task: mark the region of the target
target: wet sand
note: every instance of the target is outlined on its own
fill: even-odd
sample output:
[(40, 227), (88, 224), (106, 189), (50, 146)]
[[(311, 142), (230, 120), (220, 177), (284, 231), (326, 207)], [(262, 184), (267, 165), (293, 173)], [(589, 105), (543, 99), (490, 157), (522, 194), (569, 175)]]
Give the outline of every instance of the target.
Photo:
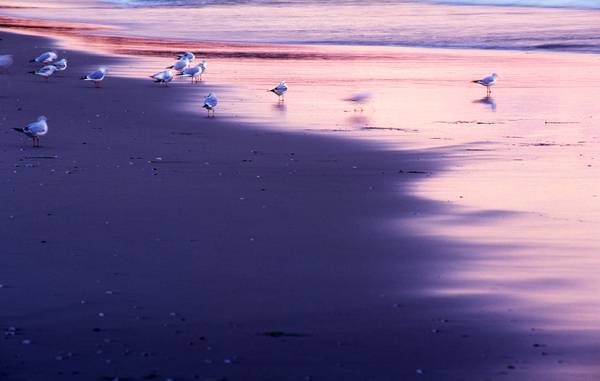
[[(539, 328), (543, 320), (505, 308), (500, 311), (489, 308), (503, 301), (496, 296), (465, 293), (450, 297), (431, 294), (430, 290), (444, 287), (450, 270), (470, 262), (471, 253), (492, 252), (502, 244), (470, 244), (425, 235), (415, 229), (414, 220), (456, 215), (449, 205), (414, 196), (415, 184), (442, 174), (457, 147), (418, 149), (382, 148), (379, 144), (281, 129), (262, 128), (221, 118), (207, 119), (201, 109), (186, 110), (180, 103), (208, 91), (207, 83), (194, 88), (181, 83), (166, 89), (143, 80), (109, 77), (100, 91), (77, 79), (86, 70), (118, 60), (122, 66), (134, 66), (122, 58), (91, 56), (69, 51), (70, 69), (47, 82), (24, 73), (32, 67), (25, 63), (36, 53), (53, 47), (51, 41), (3, 33), (2, 48), (10, 47), (17, 63), (2, 77), (2, 138), (0, 160), (5, 176), (0, 209), (3, 254), (0, 269), (0, 299), (4, 308), (0, 320), (5, 336), (0, 347), (0, 374), (3, 380), (94, 379), (155, 379), (302, 380), (493, 379), (588, 379), (597, 373), (596, 331), (575, 341), (570, 331), (549, 331)], [(10, 129), (34, 120), (41, 113), (49, 117), (50, 132), (38, 150)]]

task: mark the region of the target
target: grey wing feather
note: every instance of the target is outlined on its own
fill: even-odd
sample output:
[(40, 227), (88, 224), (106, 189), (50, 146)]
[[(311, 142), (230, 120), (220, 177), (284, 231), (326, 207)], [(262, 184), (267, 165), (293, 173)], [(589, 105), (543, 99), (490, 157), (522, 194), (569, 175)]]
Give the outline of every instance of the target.
[(93, 72), (88, 75), (88, 78), (94, 80), (98, 80), (103, 78), (104, 74), (102, 71), (98, 70), (98, 71)]
[(25, 127), (24, 131), (33, 134), (38, 134), (44, 131), (44, 129), (41, 123), (37, 122), (35, 122), (30, 124)]

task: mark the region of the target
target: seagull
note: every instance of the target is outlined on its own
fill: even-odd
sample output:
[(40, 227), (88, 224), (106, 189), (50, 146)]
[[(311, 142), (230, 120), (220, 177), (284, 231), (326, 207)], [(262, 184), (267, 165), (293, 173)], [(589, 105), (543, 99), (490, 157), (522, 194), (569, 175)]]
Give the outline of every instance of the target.
[(172, 81), (173, 77), (173, 73), (172, 70), (168, 69), (155, 74), (149, 77), (154, 79), (156, 83), (165, 83), (165, 85)]
[(14, 130), (22, 133), (32, 138), (33, 142), (33, 147), (39, 147), (39, 137), (45, 135), (48, 131), (47, 118), (44, 116), (39, 116), (37, 121), (29, 124), (23, 128), (14, 128)]
[(174, 64), (166, 68), (169, 69), (173, 69), (179, 71), (177, 72), (181, 72), (187, 68), (188, 68), (190, 61), (186, 58), (182, 58), (178, 60), (174, 63)]
[(200, 80), (202, 75), (206, 69), (207, 67), (208, 62), (204, 59), (203, 61), (195, 66), (186, 68), (180, 73), (177, 75), (184, 77), (190, 77), (192, 81), (192, 83), (196, 82)]
[(184, 58), (188, 60), (189, 61), (193, 61), (195, 58), (195, 56), (193, 52), (185, 52), (180, 54), (176, 57), (179, 59), (183, 59)]
[(48, 80), (49, 78), (57, 69), (55, 66), (51, 65), (47, 65), (35, 71), (31, 71), (28, 73), (41, 76)]
[(94, 81), (96, 88), (99, 88), (102, 80), (104, 79), (106, 74), (107, 68), (103, 67), (102, 67), (97, 70), (86, 75), (81, 78), (83, 80), (90, 81)]
[(12, 65), (13, 61), (13, 56), (11, 55), (0, 55), (0, 68), (3, 69), (8, 69), (8, 67)]
[(30, 60), (31, 64), (32, 62), (47, 64), (52, 62), (58, 58), (56, 53), (52, 51), (47, 52), (43, 53), (34, 59)]
[(288, 86), (286, 85), (285, 81), (281, 81), (278, 86), (268, 91), (275, 93), (278, 97), (279, 102), (283, 102), (284, 100), (284, 95), (287, 91), (288, 90)]
[(214, 113), (215, 113), (214, 109), (217, 105), (218, 104), (218, 100), (215, 94), (213, 93), (209, 93), (205, 98), (203, 106), (203, 108), (207, 109), (208, 115), (208, 117), (210, 117), (211, 110), (214, 118)]
[(65, 71), (67, 68), (67, 60), (64, 58), (60, 60), (53, 63), (51, 66), (54, 66), (58, 72)]
[(496, 73), (491, 74), (491, 75), (479, 80), (475, 80), (471, 82), (476, 83), (486, 87), (487, 89), (487, 94), (490, 95), (491, 93), (491, 86), (493, 86), (496, 82), (498, 77)]
[[(351, 102), (356, 104), (363, 105), (367, 103), (371, 100), (372, 96), (372, 94), (367, 92), (361, 92), (363, 93), (358, 93), (354, 94), (347, 98), (342, 99), (345, 101)], [(362, 112), (363, 110), (362, 106), (358, 109)], [(356, 111), (357, 109), (358, 108), (353, 109)]]

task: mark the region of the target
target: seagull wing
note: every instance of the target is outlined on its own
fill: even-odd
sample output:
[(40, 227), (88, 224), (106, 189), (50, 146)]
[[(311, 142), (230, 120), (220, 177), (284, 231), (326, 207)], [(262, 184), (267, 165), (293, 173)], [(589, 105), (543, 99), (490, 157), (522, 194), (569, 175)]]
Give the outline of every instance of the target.
[(31, 123), (24, 128), (24, 132), (29, 135), (31, 136), (35, 136), (42, 135), (46, 133), (46, 126), (44, 122), (42, 121), (39, 121)]
[(104, 77), (104, 72), (100, 70), (97, 70), (93, 72), (88, 74), (86, 79), (88, 80), (92, 80), (97, 81), (102, 80)]
[(480, 81), (481, 84), (488, 85), (494, 82), (495, 80), (493, 76), (491, 75), (486, 77), (481, 80)]

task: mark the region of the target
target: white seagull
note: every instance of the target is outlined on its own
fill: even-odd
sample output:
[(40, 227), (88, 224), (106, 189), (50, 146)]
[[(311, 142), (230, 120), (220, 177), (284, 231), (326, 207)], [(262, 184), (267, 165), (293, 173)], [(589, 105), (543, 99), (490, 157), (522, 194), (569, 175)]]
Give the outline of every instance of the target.
[(476, 83), (486, 87), (487, 89), (487, 94), (490, 95), (491, 93), (491, 86), (493, 86), (496, 82), (498, 77), (496, 73), (491, 74), (491, 75), (479, 80), (475, 80), (471, 82)]
[(93, 81), (96, 87), (99, 88), (101, 83), (105, 77), (107, 69), (108, 68), (102, 67), (97, 70), (92, 72), (81, 78), (83, 80), (89, 81)]
[(154, 82), (159, 83), (165, 83), (165, 85), (172, 81), (173, 77), (173, 73), (172, 70), (168, 69), (155, 74), (149, 77), (154, 79)]
[(56, 53), (52, 51), (48, 51), (50, 52), (46, 52), (31, 60), (29, 61), (32, 62), (47, 64), (52, 62), (58, 58)]
[(47, 118), (44, 116), (39, 116), (37, 121), (29, 124), (23, 128), (14, 128), (14, 130), (22, 133), (32, 138), (33, 142), (33, 147), (40, 147), (39, 141), (39, 137), (45, 135), (48, 131)]
[(275, 93), (278, 96), (278, 100), (281, 102), (285, 101), (284, 100), (284, 94), (288, 91), (288, 87), (285, 82), (286, 81), (281, 81), (278, 86), (268, 91)]
[(186, 68), (179, 74), (177, 75), (184, 77), (190, 77), (192, 82), (192, 83), (197, 82), (200, 80), (202, 75), (206, 70), (208, 63), (205, 59), (203, 61), (195, 66)]
[(56, 69), (57, 72), (65, 71), (67, 68), (67, 60), (64, 58), (60, 60), (53, 63), (52, 64)]
[(209, 93), (205, 98), (203, 106), (203, 108), (207, 109), (208, 117), (210, 117), (212, 110), (212, 114), (214, 118), (215, 111), (214, 110), (218, 103), (218, 99), (214, 93)]
[(44, 77), (47, 81), (49, 78), (57, 69), (55, 66), (52, 65), (48, 65), (33, 71), (31, 71), (28, 73)]
[(362, 93), (357, 93), (352, 95), (349, 97), (342, 99), (345, 101), (360, 105), (362, 106), (359, 107), (354, 109), (355, 112), (358, 108), (358, 110), (363, 111), (363, 109), (362, 105), (363, 105), (367, 104), (372, 98), (372, 94), (367, 92), (360, 92)]
[(193, 61), (195, 58), (195, 56), (193, 52), (186, 52), (182, 53), (177, 56), (179, 60), (184, 58), (190, 61)]
[(0, 68), (3, 69), (8, 69), (13, 63), (13, 56), (11, 55), (0, 55)]
[(189, 65), (190, 61), (186, 58), (182, 58), (178, 60), (177, 60), (174, 64), (166, 68), (169, 69), (173, 69), (179, 72), (181, 72), (187, 68), (189, 67)]

